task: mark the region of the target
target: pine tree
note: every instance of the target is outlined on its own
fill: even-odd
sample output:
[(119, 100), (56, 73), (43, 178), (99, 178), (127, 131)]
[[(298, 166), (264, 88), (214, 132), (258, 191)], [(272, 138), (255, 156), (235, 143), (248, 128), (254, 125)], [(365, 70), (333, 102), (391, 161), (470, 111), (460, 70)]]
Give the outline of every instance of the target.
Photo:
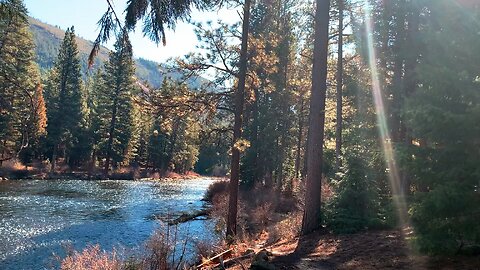
[(132, 135), (132, 97), (136, 90), (134, 76), (135, 72), (131, 45), (127, 35), (124, 32), (119, 35), (115, 44), (115, 50), (110, 53), (109, 60), (105, 65), (102, 80), (102, 86), (98, 90), (98, 114), (101, 122), (99, 127), (102, 139), (100, 146), (102, 155), (105, 159), (104, 168), (105, 175), (108, 175), (111, 164), (117, 164), (123, 162), (126, 156), (126, 152)]
[(305, 209), (302, 222), (302, 234), (307, 234), (319, 228), (321, 223), (321, 189), (323, 158), (323, 148), (325, 115), (325, 103), (327, 83), (327, 64), (328, 42), (328, 32), (329, 20), (330, 0), (317, 0), (315, 19), (315, 34), (312, 77), (312, 85), (310, 107), (310, 116), (308, 138), (307, 148), (308, 156), (305, 203)]
[(229, 204), (227, 216), (227, 223), (226, 236), (229, 241), (233, 240), (233, 237), (236, 236), (237, 230), (238, 193), (238, 187), (240, 179), (240, 150), (238, 144), (241, 140), (244, 108), (245, 88), (247, 72), (248, 50), (248, 41), (251, 7), (251, 0), (245, 0), (243, 8), (242, 39), (240, 52), (239, 71), (238, 80), (234, 96), (235, 112), (234, 121), (231, 164), (230, 169), (229, 200)]
[(42, 113), (36, 109), (37, 98), (41, 100), (41, 96), (36, 90), (40, 80), (38, 68), (34, 61), (34, 45), (27, 19), (27, 11), (21, 0), (9, 0), (0, 2), (0, 90), (0, 161), (17, 157), (19, 153), (27, 147), (35, 137), (42, 132), (41, 127), (44, 127), (45, 119), (36, 113)]
[(42, 143), (46, 135), (47, 119), (47, 115), (45, 102), (43, 94), (43, 89), (42, 84), (38, 83), (35, 89), (35, 91), (32, 97), (31, 114), (31, 118), (28, 122), (28, 128), (27, 130), (30, 135), (30, 138), (28, 146), (20, 155), (20, 160), (24, 163), (32, 162), (33, 158), (38, 158), (42, 157), (43, 151), (41, 142)]
[(84, 125), (84, 105), (82, 92), (83, 90), (80, 62), (78, 50), (75, 38), (74, 28), (72, 27), (66, 30), (54, 67), (46, 84), (46, 91), (48, 91), (47, 109), (49, 124), (47, 128), (49, 145), (52, 150), (51, 157), (51, 172), (55, 171), (56, 162), (59, 155), (68, 160), (70, 156), (73, 145), (77, 144), (83, 123)]

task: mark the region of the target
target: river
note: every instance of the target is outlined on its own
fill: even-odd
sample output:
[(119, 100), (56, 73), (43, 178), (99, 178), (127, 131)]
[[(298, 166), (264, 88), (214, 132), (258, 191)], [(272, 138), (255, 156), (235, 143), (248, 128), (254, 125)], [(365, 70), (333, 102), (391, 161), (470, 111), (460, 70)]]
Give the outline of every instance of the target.
[[(119, 181), (107, 180), (93, 181), (71, 180), (29, 180), (0, 182), (0, 269), (5, 270), (36, 269), (50, 269), (59, 267), (54, 255), (65, 257), (67, 247), (80, 250), (89, 245), (98, 244), (106, 251), (125, 249), (130, 250), (141, 247), (160, 223), (156, 217), (165, 217), (176, 216), (184, 212), (191, 212), (202, 208), (204, 204), (201, 200), (206, 189), (214, 180), (209, 178), (201, 178), (193, 180), (186, 180), (158, 182), (146, 181)], [(207, 220), (195, 220), (179, 225), (179, 231), (183, 237), (187, 237), (191, 240), (210, 240), (214, 238), (211, 221)]]

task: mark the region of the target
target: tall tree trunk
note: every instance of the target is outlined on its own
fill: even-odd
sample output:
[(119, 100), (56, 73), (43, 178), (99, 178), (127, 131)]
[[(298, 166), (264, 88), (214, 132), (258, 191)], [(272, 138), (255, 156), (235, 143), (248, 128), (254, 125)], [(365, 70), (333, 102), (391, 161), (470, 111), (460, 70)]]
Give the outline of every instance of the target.
[(116, 122), (117, 106), (118, 99), (119, 98), (115, 97), (112, 110), (112, 115), (110, 123), (109, 136), (107, 146), (107, 154), (105, 163), (104, 168), (104, 175), (108, 177), (110, 163), (112, 152), (112, 151), (114, 136)]
[(329, 18), (330, 0), (316, 0), (315, 25), (315, 36), (313, 58), (312, 81), (309, 127), (307, 151), (308, 153), (308, 163), (305, 202), (305, 208), (302, 223), (302, 228), (301, 233), (305, 235), (321, 227), (321, 184), (323, 169), (323, 151), (325, 112), (325, 102), (327, 85), (326, 81), (327, 77), (327, 68)]
[(50, 171), (52, 173), (54, 173), (56, 168), (56, 162), (58, 149), (58, 145), (59, 144), (55, 143), (52, 154), (51, 162), (51, 166)]
[(89, 176), (93, 175), (93, 174), (95, 170), (95, 165), (97, 153), (96, 146), (94, 146), (92, 150), (91, 158), (89, 166), (88, 173)]
[(254, 152), (253, 163), (252, 161), (253, 170), (254, 178), (253, 176), (254, 184), (255, 184), (259, 182), (261, 173), (260, 168), (258, 163), (259, 157), (259, 150), (258, 137), (259, 123), (258, 119), (259, 113), (259, 104), (258, 106), (260, 95), (259, 91), (255, 86), (254, 91), (255, 95), (255, 99), (253, 105), (253, 112), (252, 110), (253, 115), (252, 140), (251, 145), (252, 149)]
[(240, 150), (235, 147), (236, 142), (241, 138), (242, 130), (244, 100), (247, 66), (248, 40), (249, 24), (251, 0), (245, 0), (244, 7), (244, 11), (242, 27), (242, 39), (240, 55), (239, 71), (238, 84), (235, 93), (235, 106), (234, 129), (232, 148), (232, 152), (229, 191), (229, 205), (227, 217), (227, 224), (226, 235), (228, 241), (232, 241), (234, 236), (236, 235), (237, 219), (238, 190), (240, 171)]
[(342, 128), (343, 123), (342, 112), (343, 105), (342, 103), (343, 95), (342, 91), (343, 85), (343, 28), (344, 0), (338, 0), (338, 24), (339, 30), (338, 40), (337, 73), (336, 84), (337, 82), (336, 91), (336, 127), (336, 164), (337, 170), (342, 166), (341, 162), (341, 158), (342, 152), (341, 153), (342, 141)]
[[(306, 130), (307, 136), (305, 144), (305, 150), (304, 154), (303, 167), (301, 171), (302, 176), (302, 180), (306, 179), (307, 172), (308, 166), (308, 151), (307, 147), (309, 143), (309, 135), (308, 137), (309, 131), (309, 126), (306, 126)], [(306, 123), (307, 122), (310, 123), (310, 114), (309, 112)]]
[(172, 128), (172, 134), (169, 139), (169, 146), (170, 146), (168, 151), (166, 160), (163, 164), (163, 165), (161, 169), (161, 176), (166, 175), (167, 171), (170, 169), (170, 165), (172, 162), (175, 150), (176, 142), (177, 142), (178, 134), (181, 122), (180, 118), (176, 118), (174, 121)]

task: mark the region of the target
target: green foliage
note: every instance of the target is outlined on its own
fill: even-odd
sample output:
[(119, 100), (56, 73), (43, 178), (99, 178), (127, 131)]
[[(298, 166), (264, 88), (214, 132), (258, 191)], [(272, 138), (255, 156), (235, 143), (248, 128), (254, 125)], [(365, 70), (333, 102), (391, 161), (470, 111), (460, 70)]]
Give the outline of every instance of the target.
[(410, 211), (417, 234), (415, 241), (421, 251), (432, 253), (453, 254), (467, 248), (480, 245), (480, 227), (478, 223), (480, 216), (480, 203), (479, 188), (480, 170), (478, 165), (480, 161), (478, 134), (480, 134), (480, 84), (478, 80), (478, 63), (480, 58), (476, 49), (480, 44), (477, 33), (478, 25), (468, 19), (480, 18), (480, 10), (475, 8), (467, 11), (465, 7), (457, 6), (447, 1), (437, 1), (428, 3), (433, 15), (427, 17), (428, 23), (423, 33), (423, 42), (429, 45), (418, 68), (418, 77), (421, 83), (415, 94), (409, 99), (404, 113), (414, 136), (419, 143), (405, 150), (412, 158), (407, 165), (414, 175), (415, 200)]
[(212, 120), (211, 118), (208, 125), (202, 127), (199, 136), (199, 152), (198, 161), (195, 167), (195, 171), (203, 175), (208, 175), (223, 176), (225, 175), (230, 164), (230, 158), (228, 154), (231, 144), (231, 134), (228, 129), (229, 124), (228, 121), (229, 117), (228, 112), (219, 111)]
[(365, 156), (354, 150), (350, 149), (344, 160), (344, 168), (345, 172), (338, 175), (339, 181), (331, 181), (334, 186), (335, 196), (327, 205), (327, 223), (330, 229), (337, 233), (354, 233), (362, 230), (382, 227), (386, 227), (385, 217), (380, 215), (381, 207), (378, 185), (375, 181), (368, 163), (364, 159)]
[(112, 164), (117, 165), (127, 160), (126, 157), (129, 144), (132, 135), (133, 119), (133, 96), (138, 92), (138, 88), (135, 84), (134, 76), (135, 70), (132, 54), (131, 45), (126, 35), (120, 34), (115, 45), (115, 51), (110, 53), (109, 60), (105, 65), (104, 70), (101, 76), (95, 83), (96, 104), (95, 111), (95, 123), (98, 127), (99, 134), (97, 143), (99, 151), (99, 157), (106, 159), (106, 163), (112, 162)]
[[(344, 140), (344, 153), (342, 159), (343, 167), (333, 175), (334, 169), (330, 168), (331, 174), (327, 177), (332, 178), (331, 182), (334, 190), (334, 196), (331, 200), (326, 202), (326, 223), (329, 229), (338, 233), (352, 233), (368, 229), (387, 228), (396, 226), (396, 217), (397, 213), (393, 203), (392, 197), (388, 183), (386, 166), (379, 138), (373, 101), (369, 91), (370, 83), (368, 71), (364, 69), (362, 63), (352, 61), (345, 67), (344, 90), (344, 98), (347, 102), (347, 108), (352, 111), (345, 117), (343, 134)], [(329, 150), (325, 156), (333, 163), (333, 151)]]
[[(147, 149), (148, 153), (147, 164), (155, 170), (159, 170), (163, 173), (169, 170), (180, 173), (184, 173), (194, 168), (198, 159), (199, 151), (199, 133), (200, 135), (199, 113), (190, 111), (185, 111), (176, 107), (175, 105), (169, 104), (173, 109), (160, 112), (154, 122), (147, 134), (148, 142)], [(157, 90), (156, 94), (170, 96), (174, 100), (176, 99), (181, 100), (191, 93), (189, 89), (184, 85), (166, 81), (164, 81), (162, 88)]]
[[(34, 61), (34, 46), (31, 34), (28, 27), (26, 8), (20, 0), (9, 0), (0, 2), (0, 108), (0, 160), (8, 159), (17, 157), (19, 153), (29, 147), (29, 143), (34, 143), (44, 132), (45, 120), (41, 113), (44, 113), (44, 108), (39, 108), (39, 99), (43, 100), (40, 83), (38, 68)], [(40, 91), (36, 90), (40, 87)]]
[(86, 110), (84, 100), (84, 89), (83, 82), (81, 78), (81, 71), (79, 55), (75, 39), (75, 35), (73, 27), (66, 30), (54, 67), (45, 83), (45, 88), (47, 99), (47, 108), (49, 125), (47, 129), (48, 133), (47, 139), (48, 143), (53, 150), (51, 157), (54, 163), (59, 153), (65, 153), (64, 158), (69, 161), (71, 165), (77, 165), (86, 159), (86, 152), (83, 148), (89, 145), (79, 145), (80, 141), (84, 143), (84, 138), (86, 130), (85, 116)]
[(277, 186), (281, 187), (290, 179), (294, 177), (294, 167), (295, 157), (289, 149), (296, 145), (296, 136), (293, 124), (295, 120), (295, 113), (292, 109), (295, 104), (294, 92), (295, 88), (291, 86), (291, 82), (294, 57), (295, 42), (292, 23), (289, 19), (292, 14), (293, 3), (288, 1), (284, 3), (277, 2), (275, 4), (259, 1), (252, 12), (250, 45), (249, 50), (250, 59), (248, 68), (250, 74), (253, 78), (248, 84), (245, 126), (245, 137), (250, 143), (250, 147), (246, 149), (241, 168), (241, 179), (243, 184), (250, 186), (264, 182), (272, 187), (272, 181), (276, 182)]
[(480, 244), (480, 229), (478, 225), (478, 221), (480, 214), (478, 207), (480, 200), (477, 193), (472, 191), (472, 187), (450, 182), (439, 186), (426, 194), (417, 194), (417, 201), (413, 204), (411, 209), (412, 221), (415, 226), (416, 232), (415, 242), (421, 251), (426, 253), (455, 254), (461, 251), (461, 248), (469, 247)]

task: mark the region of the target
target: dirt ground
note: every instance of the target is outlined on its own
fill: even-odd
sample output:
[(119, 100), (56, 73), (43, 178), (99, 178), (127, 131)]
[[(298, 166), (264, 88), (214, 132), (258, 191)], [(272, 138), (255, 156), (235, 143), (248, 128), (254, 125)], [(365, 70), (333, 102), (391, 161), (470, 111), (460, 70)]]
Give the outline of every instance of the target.
[[(384, 231), (365, 232), (351, 235), (313, 234), (303, 238), (280, 242), (266, 248), (271, 254), (271, 263), (275, 265), (275, 269), (299, 269), (306, 270), (310, 269), (327, 270), (337, 269), (341, 270), (366, 269), (364, 270), (383, 269), (417, 269), (421, 270), (428, 269), (456, 270), (465, 269), (480, 270), (480, 256), (472, 257), (432, 257), (416, 255), (407, 247), (406, 242), (400, 231), (391, 230)], [(242, 265), (251, 265), (246, 260)], [(238, 267), (233, 269), (243, 269)]]

